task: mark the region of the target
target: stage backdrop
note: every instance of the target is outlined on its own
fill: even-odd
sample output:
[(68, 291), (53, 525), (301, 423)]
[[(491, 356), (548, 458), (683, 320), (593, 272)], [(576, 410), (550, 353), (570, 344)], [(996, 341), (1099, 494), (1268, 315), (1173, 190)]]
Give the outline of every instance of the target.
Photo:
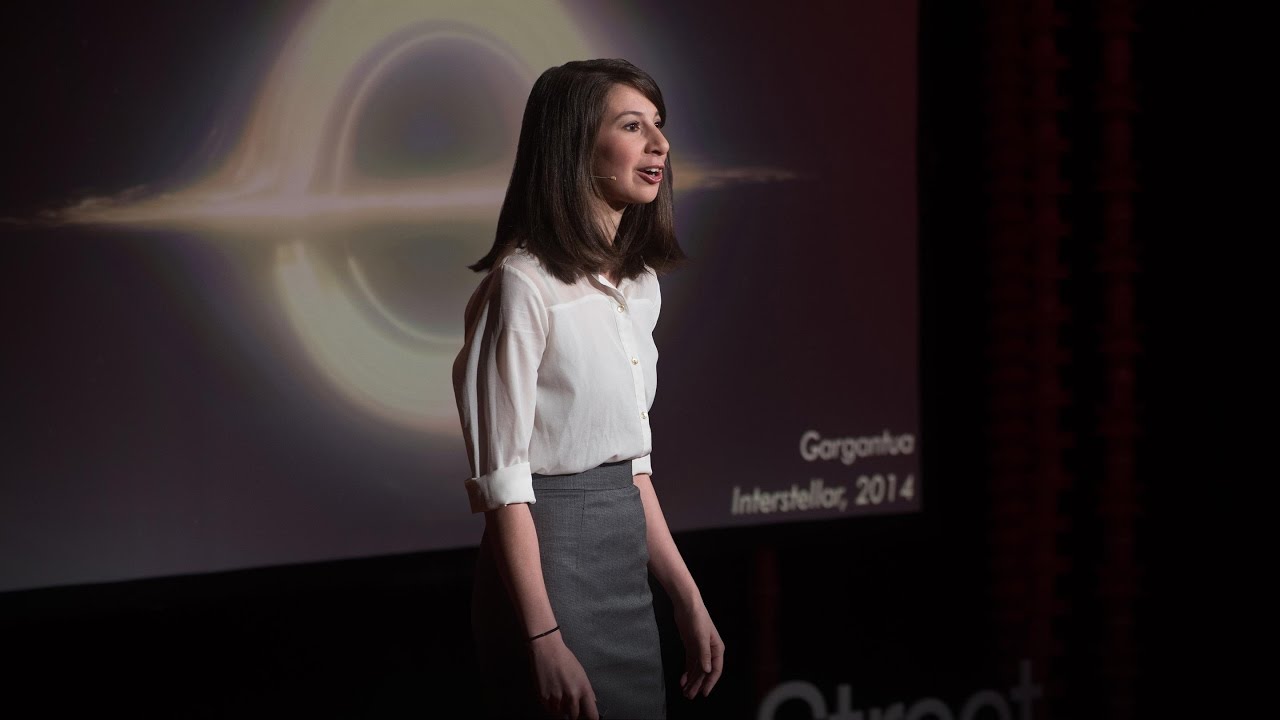
[(487, 251), (513, 157), (524, 99), (540, 71), (574, 58), (626, 57), (655, 75), (666, 95), (679, 237), (694, 261), (663, 279), (664, 306), (656, 333), (662, 360), (653, 414), (655, 483), (673, 530), (918, 510), (920, 506), (915, 209), (916, 8), (898, 0), (850, 3), (431, 2), (422, 0), (317, 3), (209, 2), (40, 3), (8, 22), (2, 225), (7, 259), (0, 309), (7, 338), (2, 362), (7, 428), (0, 464), (0, 590), (457, 547), (477, 543), (483, 519), (469, 514), (463, 485), (468, 469), (451, 390), (450, 366), (461, 345), (463, 306), (480, 277), (464, 268)]

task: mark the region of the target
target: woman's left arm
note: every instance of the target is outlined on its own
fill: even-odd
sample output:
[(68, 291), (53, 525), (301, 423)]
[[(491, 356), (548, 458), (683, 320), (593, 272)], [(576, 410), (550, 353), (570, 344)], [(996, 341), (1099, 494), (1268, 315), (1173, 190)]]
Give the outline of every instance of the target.
[(703, 603), (700, 592), (674, 542), (662, 511), (649, 474), (634, 474), (633, 482), (640, 491), (647, 525), (647, 545), (649, 553), (649, 569), (673, 600), (676, 621), (686, 652), (686, 670), (681, 679), (682, 691), (687, 698), (708, 694), (722, 675), (724, 644)]

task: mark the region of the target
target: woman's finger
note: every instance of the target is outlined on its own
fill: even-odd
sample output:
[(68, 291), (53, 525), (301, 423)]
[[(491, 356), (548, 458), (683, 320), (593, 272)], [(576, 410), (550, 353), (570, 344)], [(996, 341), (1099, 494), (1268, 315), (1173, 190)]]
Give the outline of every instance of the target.
[(702, 689), (702, 694), (705, 696), (709, 695), (712, 689), (722, 674), (722, 663), (716, 663), (714, 668), (707, 678)]
[(695, 667), (691, 667), (687, 673), (689, 681), (685, 684), (684, 693), (686, 697), (691, 699), (696, 696), (706, 676), (702, 673), (700, 668)]
[(723, 644), (717, 637), (713, 643), (712, 669), (708, 679), (703, 688), (703, 696), (708, 695), (722, 674), (723, 670), (724, 648)]
[(704, 673), (710, 673), (712, 669), (712, 660), (711, 639), (709, 635), (703, 635), (700, 639), (700, 667)]

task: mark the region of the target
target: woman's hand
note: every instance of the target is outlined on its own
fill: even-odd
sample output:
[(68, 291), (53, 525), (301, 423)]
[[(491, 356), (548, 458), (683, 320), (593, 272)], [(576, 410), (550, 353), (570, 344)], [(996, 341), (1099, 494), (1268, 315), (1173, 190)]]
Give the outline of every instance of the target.
[(530, 651), (540, 700), (545, 709), (557, 717), (566, 717), (570, 720), (599, 720), (595, 697), (584, 669), (576, 657), (563, 641), (561, 634), (557, 632), (551, 635), (533, 640)]
[(685, 697), (691, 699), (701, 693), (704, 697), (708, 695), (722, 674), (724, 649), (724, 644), (704, 605), (699, 598), (693, 603), (676, 608), (675, 620), (686, 651), (686, 669), (680, 680), (682, 691)]
[(682, 692), (691, 700), (700, 692), (704, 696), (708, 695), (721, 676), (723, 664), (724, 644), (702, 601), (701, 596), (672, 538), (649, 474), (641, 473), (633, 476), (633, 482), (639, 489), (645, 512), (647, 545), (650, 557), (649, 568), (673, 600), (676, 623), (686, 650), (686, 671), (681, 677)]

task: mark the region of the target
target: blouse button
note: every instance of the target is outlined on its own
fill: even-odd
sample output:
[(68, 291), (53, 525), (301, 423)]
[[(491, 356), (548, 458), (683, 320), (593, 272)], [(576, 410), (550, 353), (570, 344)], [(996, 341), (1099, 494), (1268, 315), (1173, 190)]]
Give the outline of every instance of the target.
[(620, 304), (616, 308), (619, 313), (622, 313), (624, 310), (624, 306)]
[(643, 419), (647, 419), (647, 412), (641, 412), (640, 417)]
[(631, 363), (634, 365), (638, 365), (639, 361), (638, 358), (634, 357), (632, 358), (631, 359)]

